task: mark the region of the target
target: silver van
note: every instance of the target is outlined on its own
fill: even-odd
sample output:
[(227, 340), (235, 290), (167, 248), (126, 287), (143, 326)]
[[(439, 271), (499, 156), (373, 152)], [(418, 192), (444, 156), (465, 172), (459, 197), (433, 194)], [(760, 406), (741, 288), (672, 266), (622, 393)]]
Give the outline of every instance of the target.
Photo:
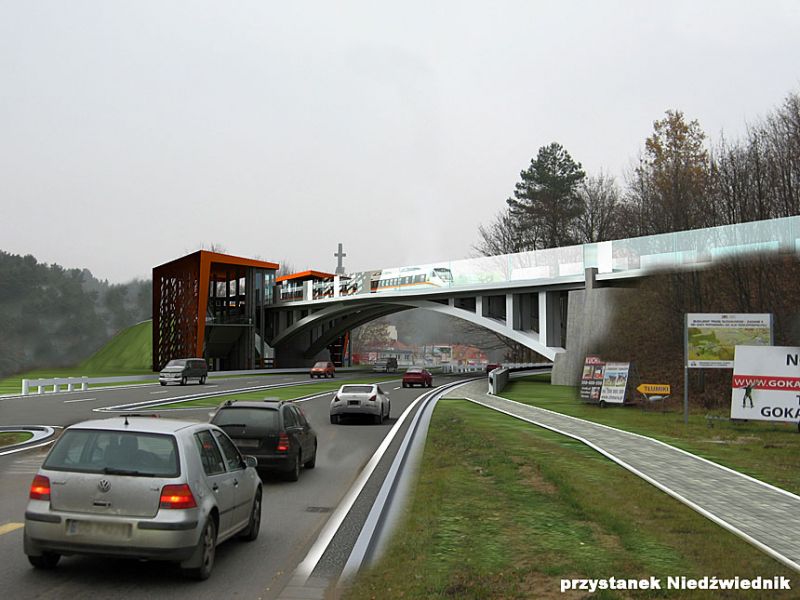
[(183, 386), (191, 379), (197, 379), (201, 385), (206, 383), (208, 372), (208, 366), (205, 360), (201, 358), (190, 358), (186, 359), (175, 359), (170, 361), (162, 370), (159, 375), (159, 382), (163, 387), (169, 383), (178, 383)]

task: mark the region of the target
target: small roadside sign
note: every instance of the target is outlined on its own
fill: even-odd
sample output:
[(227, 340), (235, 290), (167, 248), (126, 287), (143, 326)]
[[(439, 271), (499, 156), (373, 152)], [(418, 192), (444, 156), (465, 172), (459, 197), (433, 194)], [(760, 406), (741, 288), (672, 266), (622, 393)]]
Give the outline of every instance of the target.
[(670, 395), (671, 391), (671, 387), (670, 384), (648, 384), (644, 383), (639, 385), (636, 389), (641, 393), (647, 395), (651, 395), (655, 394), (662, 395)]

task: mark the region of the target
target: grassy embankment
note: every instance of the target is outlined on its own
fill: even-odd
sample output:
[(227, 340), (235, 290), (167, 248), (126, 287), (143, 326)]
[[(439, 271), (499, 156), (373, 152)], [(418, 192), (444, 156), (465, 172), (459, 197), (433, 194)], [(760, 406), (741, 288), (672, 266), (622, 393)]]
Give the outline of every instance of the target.
[(19, 443), (24, 442), (32, 438), (33, 434), (29, 432), (0, 432), (0, 447), (6, 446)]
[[(380, 383), (388, 381), (400, 381), (401, 375), (394, 375), (375, 375), (375, 377), (343, 380), (332, 379), (314, 380), (314, 383), (305, 384), (300, 386), (293, 386), (218, 396), (165, 405), (153, 410), (194, 407), (215, 407), (228, 400), (254, 400), (259, 401), (269, 397), (282, 400), (290, 400), (337, 390), (344, 384), (361, 384)], [(383, 388), (385, 392), (391, 390)]]
[[(561, 578), (660, 578), (665, 586), (667, 576), (766, 577), (781, 575), (791, 578), (793, 589), (800, 584), (795, 574), (761, 552), (579, 442), (462, 400), (441, 400), (433, 416), (417, 485), (409, 510), (380, 562), (360, 576), (345, 597), (355, 600), (378, 598), (431, 599), (532, 599), (589, 597), (588, 592), (559, 593)], [(684, 598), (793, 598), (797, 592), (732, 592), (724, 594), (673, 590), (658, 592), (598, 592), (593, 598), (677, 597)]]
[[(128, 328), (120, 332), (92, 356), (75, 367), (35, 370), (9, 377), (0, 381), (0, 394), (20, 394), (22, 379), (87, 376), (92, 377), (106, 377), (152, 375), (151, 365), (152, 361), (152, 321), (147, 321)], [(112, 384), (97, 384), (89, 387), (107, 386)]]
[[(676, 402), (671, 412), (661, 412), (657, 404), (646, 410), (633, 406), (617, 406), (602, 408), (581, 402), (574, 387), (549, 385), (549, 375), (531, 377), (511, 382), (502, 394), (506, 398), (655, 438), (789, 491), (800, 495), (800, 435), (795, 424), (758, 421), (739, 422), (707, 420), (705, 410), (698, 408), (690, 412), (688, 424), (684, 424), (681, 409)], [(726, 414), (718, 410), (720, 416)]]

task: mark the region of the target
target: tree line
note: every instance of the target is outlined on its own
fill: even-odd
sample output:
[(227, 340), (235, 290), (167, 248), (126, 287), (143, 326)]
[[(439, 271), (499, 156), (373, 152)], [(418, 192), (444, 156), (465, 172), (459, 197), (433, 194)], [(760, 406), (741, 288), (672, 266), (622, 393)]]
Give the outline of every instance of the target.
[(66, 269), (56, 264), (39, 263), (33, 255), (20, 256), (0, 251), (0, 365), (0, 377), (35, 368), (71, 366), (90, 356), (121, 329), (150, 318), (152, 302), (152, 281), (135, 280), (124, 284), (111, 284), (105, 280), (97, 280), (88, 269)]
[(800, 94), (791, 92), (775, 110), (749, 127), (742, 139), (732, 141), (722, 138), (712, 145), (697, 120), (690, 120), (679, 110), (667, 110), (663, 118), (655, 121), (652, 134), (647, 138), (636, 165), (626, 173), (622, 185), (605, 172), (589, 176), (561, 144), (555, 142), (540, 148), (528, 167), (520, 173), (520, 179), (506, 205), (490, 222), (479, 227), (479, 242), (473, 247), (482, 255), (495, 255), (746, 222), (800, 214)]

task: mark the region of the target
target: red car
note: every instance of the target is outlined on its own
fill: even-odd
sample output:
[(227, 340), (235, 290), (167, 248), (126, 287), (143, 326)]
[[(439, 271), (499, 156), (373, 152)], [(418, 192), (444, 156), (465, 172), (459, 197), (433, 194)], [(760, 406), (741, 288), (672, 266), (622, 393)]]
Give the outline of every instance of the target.
[(502, 366), (501, 364), (493, 363), (489, 363), (491, 364), (487, 364), (485, 373), (486, 371), (487, 375), (489, 373), (493, 370)]
[(326, 378), (330, 377), (331, 378), (335, 377), (335, 368), (333, 363), (328, 361), (329, 362), (317, 362), (312, 368), (310, 372), (310, 377), (313, 378), (315, 377), (320, 378), (324, 377)]
[(402, 381), (402, 387), (412, 387), (415, 385), (419, 385), (423, 387), (432, 387), (432, 375), (427, 369), (411, 367), (404, 374)]

